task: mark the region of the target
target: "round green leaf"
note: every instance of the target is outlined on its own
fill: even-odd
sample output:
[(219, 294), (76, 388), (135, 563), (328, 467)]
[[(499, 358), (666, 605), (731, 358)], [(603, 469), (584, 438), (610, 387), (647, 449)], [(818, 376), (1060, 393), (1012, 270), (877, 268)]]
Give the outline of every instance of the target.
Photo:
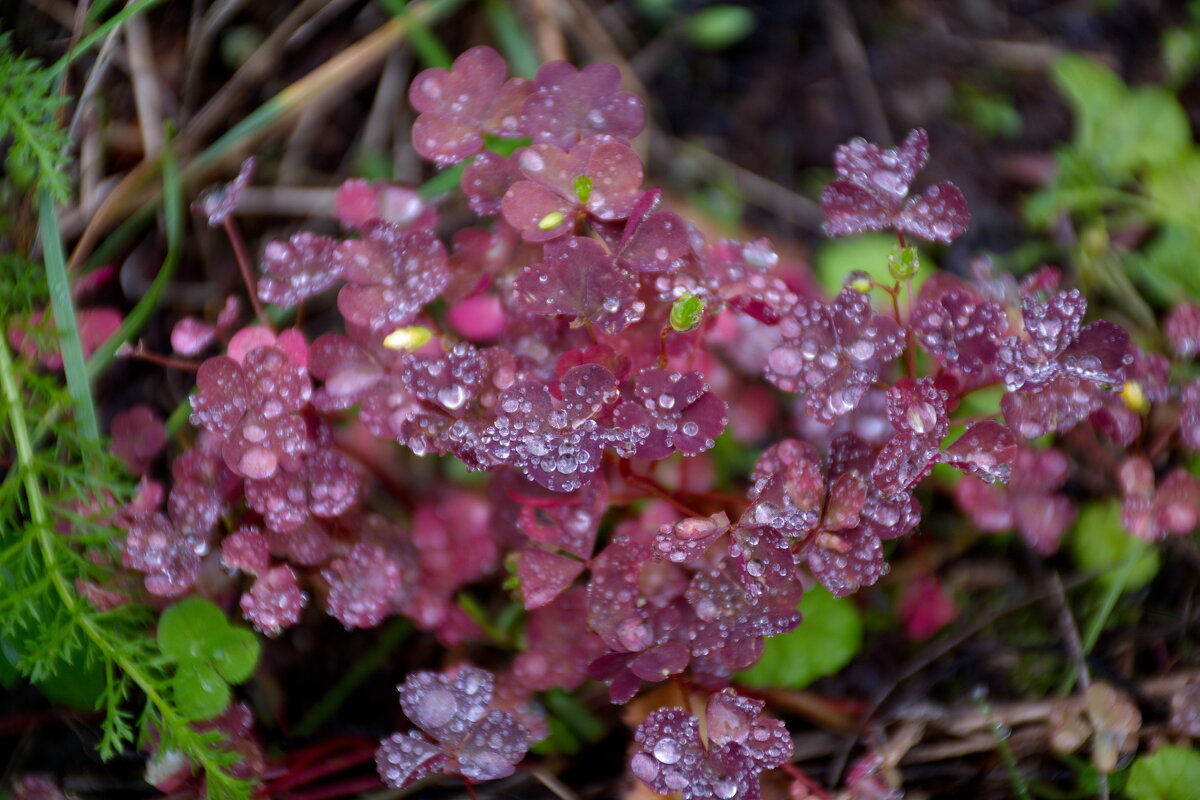
[(1169, 746), (1165, 746), (1152, 755), (1139, 757), (1132, 767), (1125, 789), (1128, 796), (1133, 800), (1193, 800), (1200, 785), (1200, 754), (1195, 749)]
[(806, 593), (798, 606), (803, 619), (795, 631), (766, 638), (762, 658), (749, 670), (739, 674), (738, 680), (749, 687), (773, 686), (796, 689), (804, 688), (819, 678), (836, 673), (856, 655), (861, 647), (862, 627), (860, 613), (850, 598), (835, 599), (824, 587), (818, 586)]
[(755, 18), (753, 12), (744, 6), (731, 4), (721, 4), (698, 10), (688, 19), (685, 28), (688, 39), (695, 45), (711, 50), (720, 50), (731, 46), (746, 38), (755, 28)]
[(188, 598), (166, 609), (160, 617), (157, 634), (159, 648), (167, 658), (177, 661), (183, 661), (207, 658), (215, 638), (227, 630), (229, 625), (224, 613), (214, 604), (199, 598)]
[(212, 639), (210, 654), (211, 662), (222, 678), (232, 684), (242, 683), (250, 677), (254, 670), (260, 654), (260, 642), (251, 630), (238, 627), (228, 627), (225, 631)]
[(1109, 585), (1120, 578), (1123, 566), (1129, 558), (1135, 560), (1125, 580), (1124, 592), (1133, 591), (1149, 583), (1156, 574), (1159, 566), (1158, 552), (1146, 542), (1131, 535), (1124, 530), (1120, 517), (1120, 502), (1115, 500), (1108, 503), (1090, 503), (1083, 507), (1070, 539), (1070, 549), (1077, 563), (1083, 570), (1103, 573), (1099, 580), (1104, 585)]
[(211, 665), (199, 662), (189, 662), (179, 665), (173, 680), (174, 697), (181, 713), (190, 721), (201, 721), (211, 719), (223, 712), (230, 702), (231, 694), (229, 686)]

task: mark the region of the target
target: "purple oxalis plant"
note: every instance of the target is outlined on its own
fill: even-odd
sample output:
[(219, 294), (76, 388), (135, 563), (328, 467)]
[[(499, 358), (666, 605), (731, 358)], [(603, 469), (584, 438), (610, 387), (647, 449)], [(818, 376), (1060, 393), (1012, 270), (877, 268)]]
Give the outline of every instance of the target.
[[(940, 463), (963, 471), (953, 497), (981, 531), (1016, 530), (1035, 551), (1051, 554), (1075, 516), (1065, 492), (1073, 464), (1068, 450), (1030, 441), (1086, 425), (1120, 433), (1121, 467), (1106, 477), (1131, 532), (1150, 540), (1189, 531), (1200, 516), (1200, 484), (1181, 470), (1164, 470), (1160, 452), (1124, 452), (1148, 422), (1145, 404), (1177, 405), (1175, 436), (1184, 450), (1200, 450), (1200, 383), (1172, 385), (1165, 370), (1111, 321), (1084, 322), (1087, 302), (1046, 270), (1022, 286), (983, 273), (972, 281), (936, 274), (917, 295), (855, 275), (835, 298), (821, 297), (765, 242), (710, 241), (650, 188), (630, 141), (643, 129), (644, 110), (610, 65), (545, 64), (532, 81), (511, 77), (497, 52), (478, 46), (444, 69), (422, 71), (410, 87), (415, 151), (439, 167), (466, 162), (461, 181), (467, 209), (481, 219), (444, 242), (436, 208), (405, 187), (351, 181), (339, 192), (338, 217), (354, 233), (345, 240), (304, 232), (265, 245), (255, 296), (284, 309), (322, 300), (340, 316), (342, 329), (309, 341), (304, 331), (248, 326), (199, 367), (191, 420), (203, 430), (173, 464), (170, 491), (147, 478), (145, 493), (123, 513), (125, 563), (160, 598), (208, 591), (201, 568), (208, 554), (244, 577), (237, 605), (262, 634), (284, 636), (311, 603), (349, 627), (372, 627), (399, 615), (459, 654), (502, 639), (460, 601), (461, 593), (510, 569), (504, 588), (520, 603), (524, 650), (493, 672), (465, 664), (410, 675), (400, 687), (400, 705), (416, 729), (385, 738), (376, 756), (380, 777), (399, 789), (439, 772), (479, 782), (512, 775), (544, 725), (536, 693), (601, 679), (617, 703), (672, 675), (709, 694), (703, 724), (688, 709), (657, 708), (637, 727), (629, 769), (651, 791), (690, 798), (757, 799), (761, 775), (788, 762), (793, 748), (782, 722), (762, 716), (764, 704), (731, 690), (732, 677), (757, 661), (765, 639), (801, 624), (796, 602), (815, 580), (839, 598), (876, 583), (889, 571), (883, 544), (919, 530), (928, 474)], [(887, 230), (949, 245), (964, 233), (970, 215), (962, 192), (949, 182), (910, 191), (930, 152), (927, 134), (917, 129), (891, 150), (857, 138), (836, 149), (837, 178), (821, 196), (830, 236)], [(716, 445), (779, 398), (802, 409), (806, 422), (745, 443), (760, 455), (741, 496), (712, 493)], [(410, 490), (377, 456), (379, 443), (456, 459), (484, 480)], [(114, 424), (119, 451), (142, 471), (162, 447), (144, 442), (150, 422)], [(1200, 308), (1173, 313), (1167, 329), (1177, 356), (1200, 352)], [(226, 313), (216, 326), (194, 319), (177, 329), (180, 345), (198, 355), (234, 326)], [(207, 215), (227, 219), (249, 171), (202, 206)], [(989, 386), (1003, 391), (997, 407), (964, 415), (963, 400)], [(857, 779), (883, 785), (866, 766)]]

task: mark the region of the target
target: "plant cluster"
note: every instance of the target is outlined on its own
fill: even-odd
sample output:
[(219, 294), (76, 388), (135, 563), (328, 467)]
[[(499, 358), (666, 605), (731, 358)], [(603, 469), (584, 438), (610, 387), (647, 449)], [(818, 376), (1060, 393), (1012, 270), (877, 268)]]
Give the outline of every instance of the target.
[[(520, 651), (496, 671), (460, 663), (443, 672), (416, 672), (399, 687), (399, 704), (416, 729), (387, 737), (376, 754), (380, 778), (398, 789), (439, 771), (477, 782), (509, 776), (546, 729), (542, 693), (603, 680), (614, 703), (627, 703), (647, 684), (671, 679), (708, 702), (653, 710), (638, 726), (628, 765), (653, 792), (724, 800), (759, 797), (760, 775), (788, 763), (793, 745), (781, 722), (763, 717), (764, 704), (728, 687), (763, 654), (764, 640), (802, 625), (798, 602), (815, 580), (839, 598), (876, 583), (888, 570), (887, 543), (918, 530), (923, 516), (919, 489), (933, 470), (957, 469), (952, 497), (979, 529), (1017, 532), (1039, 553), (1053, 553), (1076, 513), (1062, 489), (1080, 462), (1099, 452), (1095, 492), (1118, 497), (1126, 529), (1148, 542), (1192, 531), (1200, 518), (1200, 485), (1175, 456), (1200, 448), (1200, 381), (1180, 381), (1163, 354), (1142, 349), (1112, 321), (1086, 321), (1087, 301), (1047, 266), (1018, 281), (979, 262), (971, 280), (937, 271), (915, 288), (921, 258), (906, 236), (950, 244), (966, 230), (969, 214), (963, 193), (947, 182), (912, 191), (930, 148), (925, 131), (913, 131), (893, 150), (856, 138), (835, 152), (836, 178), (821, 197), (831, 236), (890, 229), (898, 236), (887, 282), (852, 272), (835, 298), (821, 297), (764, 241), (712, 240), (648, 189), (634, 143), (645, 114), (612, 65), (545, 64), (532, 80), (511, 77), (497, 52), (478, 46), (444, 69), (424, 70), (410, 86), (415, 151), (441, 168), (461, 169), (461, 193), (480, 222), (445, 239), (437, 208), (406, 186), (351, 180), (338, 190), (336, 214), (346, 238), (303, 232), (265, 245), (252, 301), (267, 304), (254, 324), (239, 326), (236, 303), (214, 321), (181, 319), (170, 338), (179, 356), (202, 356), (189, 409), (196, 434), (160, 481), (152, 467), (165, 444), (164, 428), (147, 408), (129, 409), (113, 422), (114, 450), (143, 481), (114, 521), (125, 531), (119, 561), (141, 584), (108, 570), (86, 585), (87, 615), (111, 615), (135, 601), (175, 602), (159, 619), (156, 667), (170, 672), (179, 711), (211, 740), (243, 738), (246, 728), (228, 687), (248, 677), (258, 644), (207, 604), (235, 585), (242, 615), (265, 637), (281, 636), (314, 604), (349, 628), (368, 628), (400, 615), (447, 647), (488, 644)], [(713, 450), (722, 440), (758, 447), (780, 405), (791, 408), (794, 432), (762, 449), (739, 493), (717, 491)], [(414, 497), (377, 458), (400, 458), (386, 443), (479, 472)], [(519, 636), (507, 640), (464, 590), (483, 584), (519, 603)], [(1164, 330), (1176, 357), (1187, 360), (1200, 351), (1200, 307), (1180, 306)], [(211, 225), (225, 228), (252, 165), (197, 205)], [(317, 334), (282, 322), (335, 291), (340, 329)], [(848, 775), (856, 796), (889, 796), (870, 753)], [(188, 766), (154, 774), (160, 787), (177, 787)], [(262, 760), (247, 751), (233, 773), (241, 778)], [(238, 581), (221, 583), (205, 573), (217, 561)], [(210, 784), (229, 762), (204, 763)]]

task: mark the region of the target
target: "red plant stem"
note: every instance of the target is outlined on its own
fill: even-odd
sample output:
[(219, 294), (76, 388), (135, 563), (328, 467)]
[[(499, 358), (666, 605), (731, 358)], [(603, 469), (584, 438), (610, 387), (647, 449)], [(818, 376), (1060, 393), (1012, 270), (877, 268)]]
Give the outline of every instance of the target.
[(666, 368), (668, 358), (667, 353), (667, 338), (671, 329), (669, 326), (664, 326), (660, 332), (660, 353), (658, 359), (658, 368), (662, 370)]
[(154, 353), (146, 350), (140, 345), (128, 353), (128, 357), (148, 362), (165, 368), (191, 372), (197, 372), (200, 365), (195, 362)]
[(244, 242), (233, 221), (232, 216), (226, 216), (222, 224), (232, 247), (253, 308), (260, 324), (269, 330), (275, 331), (265, 313), (258, 297), (257, 291)]
[(353, 751), (338, 757), (325, 760), (313, 766), (291, 771), (283, 778), (260, 789), (256, 797), (274, 798), (287, 789), (309, 783), (327, 775), (335, 773), (343, 769), (373, 760), (376, 747), (372, 742), (368, 747)]
[(358, 797), (366, 793), (380, 788), (382, 784), (377, 776), (363, 776), (320, 787), (306, 792), (290, 793), (279, 800), (331, 800), (335, 798), (341, 798)]
[(899, 303), (900, 285), (898, 281), (888, 293), (891, 297), (895, 319), (898, 326), (905, 331), (906, 342), (905, 351), (905, 361), (907, 373), (910, 379), (916, 379), (915, 348), (915, 337), (910, 327), (905, 324), (901, 316)]
[(704, 515), (691, 508), (677, 499), (669, 492), (650, 477), (637, 475), (628, 460), (617, 458), (618, 469), (622, 477), (631, 487), (640, 488), (646, 493), (664, 501), (688, 517), (699, 517)]
[(477, 800), (475, 791), (471, 780), (464, 777), (464, 781), (466, 788), (468, 794), (471, 800)]
[(1148, 460), (1153, 461), (1162, 451), (1167, 445), (1179, 427), (1182, 414), (1177, 414), (1171, 424), (1164, 429), (1155, 439), (1146, 452), (1146, 456)]
[(831, 800), (831, 796), (805, 773), (793, 764), (789, 762), (781, 765), (781, 769), (791, 777), (796, 782), (801, 784), (813, 795), (824, 800)]

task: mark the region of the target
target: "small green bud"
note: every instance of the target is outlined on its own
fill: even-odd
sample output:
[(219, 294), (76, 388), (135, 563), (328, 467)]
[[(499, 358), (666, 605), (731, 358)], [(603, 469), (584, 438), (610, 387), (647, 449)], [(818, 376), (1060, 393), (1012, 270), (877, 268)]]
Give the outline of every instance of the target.
[(586, 204), (590, 197), (593, 186), (593, 181), (585, 175), (579, 175), (573, 180), (574, 191), (578, 199), (581, 204)]
[(848, 288), (863, 294), (869, 294), (873, 286), (873, 282), (870, 276), (866, 273), (862, 271), (856, 271), (851, 273), (847, 277), (844, 285)]
[(900, 281), (911, 279), (919, 270), (920, 266), (919, 254), (915, 246), (895, 247), (889, 256), (888, 263), (888, 269), (890, 274), (895, 280)]
[(544, 216), (538, 223), (539, 230), (547, 231), (557, 227), (564, 221), (565, 216), (562, 212), (555, 211)]
[(706, 301), (687, 292), (675, 301), (672, 306), (669, 318), (671, 327), (676, 331), (682, 333), (694, 330), (701, 324), (707, 304)]

